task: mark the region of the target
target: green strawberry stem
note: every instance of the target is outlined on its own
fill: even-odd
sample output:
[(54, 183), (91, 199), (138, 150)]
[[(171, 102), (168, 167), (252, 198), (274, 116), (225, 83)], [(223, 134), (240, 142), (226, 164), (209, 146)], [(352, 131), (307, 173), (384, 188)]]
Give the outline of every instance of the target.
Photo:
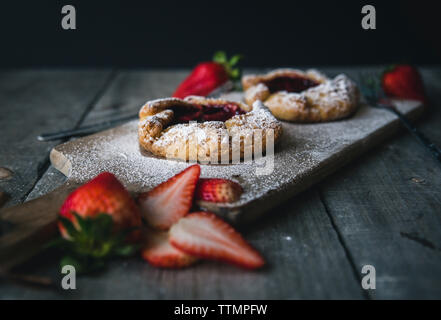
[(75, 224), (70, 220), (64, 217), (59, 216), (59, 221), (66, 230), (70, 238), (69, 240), (62, 238), (58, 239), (50, 245), (60, 249), (66, 254), (61, 260), (61, 266), (68, 265), (73, 265), (76, 269), (77, 273), (82, 274), (104, 269), (110, 259), (118, 257), (127, 257), (134, 254), (140, 247), (135, 244), (128, 244), (126, 241), (128, 235), (134, 231), (134, 227), (120, 231), (115, 231), (112, 217), (110, 215), (103, 213), (91, 218), (84, 218), (74, 212)]
[(228, 75), (231, 80), (237, 80), (240, 78), (241, 72), (240, 68), (234, 68), (239, 62), (243, 57), (242, 55), (238, 54), (233, 56), (229, 59), (224, 51), (218, 51), (214, 54), (213, 59), (213, 61), (222, 65), (225, 69)]
[(383, 75), (387, 73), (391, 72), (396, 68), (396, 64), (391, 64), (393, 65), (389, 65), (383, 70), (382, 75)]

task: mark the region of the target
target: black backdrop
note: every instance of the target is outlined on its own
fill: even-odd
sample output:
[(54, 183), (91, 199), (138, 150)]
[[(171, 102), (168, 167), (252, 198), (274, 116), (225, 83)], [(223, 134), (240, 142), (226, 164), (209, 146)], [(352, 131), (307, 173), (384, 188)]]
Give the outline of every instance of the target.
[[(0, 7), (0, 67), (56, 67), (60, 66), (125, 67), (190, 67), (199, 61), (210, 59), (214, 50), (223, 49), (230, 53), (241, 53), (245, 55), (244, 66), (281, 66), (371, 64), (401, 62), (420, 64), (432, 64), (441, 61), (440, 31), (441, 27), (439, 12), (434, 1), (313, 1), (309, 0), (297, 1), (226, 1), (144, 1), (128, 0), (124, 1), (17, 0), (1, 2)], [(365, 4), (374, 4), (377, 10), (377, 30), (366, 31), (361, 28), (361, 7)], [(61, 27), (61, 7), (67, 4), (75, 5), (77, 12), (77, 30), (64, 31)]]

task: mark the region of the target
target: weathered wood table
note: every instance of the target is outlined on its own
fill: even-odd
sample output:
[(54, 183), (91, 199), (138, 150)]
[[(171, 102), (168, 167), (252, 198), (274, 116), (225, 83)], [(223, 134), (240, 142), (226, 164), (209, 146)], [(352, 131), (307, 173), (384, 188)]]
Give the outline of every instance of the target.
[[(242, 229), (247, 239), (263, 253), (269, 263), (268, 268), (259, 272), (249, 272), (228, 265), (205, 262), (188, 269), (177, 271), (154, 269), (141, 260), (116, 261), (102, 274), (78, 278), (76, 290), (67, 291), (37, 288), (0, 280), (0, 299), (43, 299), (47, 298), (78, 299), (114, 298), (161, 299), (340, 299), (441, 298), (441, 167), (406, 131), (402, 130), (398, 134), (312, 188), (278, 207), (261, 220)], [(65, 177), (49, 165), (48, 155), (51, 148), (64, 141), (38, 142), (35, 137), (42, 132), (85, 125), (137, 110), (146, 99), (168, 96), (188, 72), (181, 71), (69, 70), (13, 70), (0, 72), (0, 167), (12, 170), (12, 176), (0, 179), (1, 203), (6, 207), (38, 197), (63, 183)], [(421, 69), (432, 106), (426, 115), (418, 121), (419, 128), (441, 146), (441, 66)], [(57, 262), (43, 254), (29, 262), (18, 270), (23, 273), (60, 278)], [(376, 270), (376, 290), (364, 290), (361, 285), (363, 265), (373, 265)], [(323, 68), (330, 76), (342, 71), (354, 77), (362, 70), (381, 70), (378, 68)], [(0, 231), (7, 232), (7, 226), (1, 226)]]

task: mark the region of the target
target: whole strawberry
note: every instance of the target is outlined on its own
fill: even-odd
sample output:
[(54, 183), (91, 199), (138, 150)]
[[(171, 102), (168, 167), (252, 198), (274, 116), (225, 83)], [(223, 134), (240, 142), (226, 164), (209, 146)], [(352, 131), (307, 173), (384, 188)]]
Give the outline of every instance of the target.
[(408, 65), (396, 65), (384, 71), (382, 78), (382, 87), (385, 94), (391, 97), (406, 99), (417, 100), (426, 103), (427, 101), (426, 96), (424, 91), (424, 87), (421, 75), (415, 67)]
[[(75, 218), (73, 212), (84, 218), (93, 218), (100, 214), (106, 214), (111, 216), (116, 229), (121, 229), (134, 227), (138, 227), (142, 224), (140, 211), (131, 196), (121, 183), (117, 179), (114, 175), (108, 172), (103, 172), (87, 183), (73, 191), (66, 199), (60, 210), (60, 215), (70, 220), (75, 224)], [(60, 229), (63, 236), (68, 236), (61, 224)]]
[(62, 266), (66, 264), (74, 265), (79, 273), (87, 272), (104, 267), (107, 260), (112, 257), (130, 255), (136, 251), (136, 246), (130, 243), (139, 236), (142, 223), (140, 211), (128, 192), (112, 173), (104, 172), (71, 193), (66, 199), (60, 210), (60, 215), (58, 225), (62, 238), (54, 244), (62, 248), (64, 253), (68, 253), (61, 262)]
[(239, 62), (241, 55), (236, 55), (228, 60), (226, 54), (223, 52), (218, 52), (213, 56), (213, 61), (200, 63), (195, 67), (191, 73), (178, 87), (172, 97), (183, 98), (192, 95), (205, 96), (209, 94), (214, 90), (225, 83), (230, 79), (234, 80), (239, 78), (240, 74), (240, 70), (233, 67)]

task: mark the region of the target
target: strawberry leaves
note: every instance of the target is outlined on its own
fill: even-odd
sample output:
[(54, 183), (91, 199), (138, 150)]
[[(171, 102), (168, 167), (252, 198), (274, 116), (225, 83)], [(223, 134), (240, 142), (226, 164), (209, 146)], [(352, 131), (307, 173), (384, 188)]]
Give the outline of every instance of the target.
[(87, 273), (103, 269), (110, 259), (118, 257), (125, 257), (133, 255), (140, 247), (133, 244), (128, 244), (126, 240), (128, 236), (136, 228), (129, 228), (122, 231), (115, 231), (112, 216), (103, 213), (93, 217), (84, 218), (73, 212), (74, 217), (73, 221), (61, 216), (59, 218), (59, 222), (65, 229), (68, 235), (68, 239), (61, 238), (55, 241), (52, 245), (60, 249), (66, 254), (61, 261), (61, 266), (68, 265), (73, 265), (76, 269), (77, 273)]
[(234, 68), (239, 62), (243, 57), (242, 55), (238, 54), (233, 56), (229, 59), (224, 51), (218, 51), (214, 54), (213, 59), (213, 61), (222, 65), (225, 69), (228, 75), (231, 80), (237, 80), (239, 79), (241, 74), (241, 70), (238, 68)]
[(241, 71), (236, 66), (243, 56), (237, 54), (229, 59), (224, 51), (219, 51), (215, 53), (212, 61), (207, 61), (197, 64), (190, 74), (179, 84), (172, 96), (178, 98), (184, 98), (191, 95), (206, 96), (224, 84), (229, 80), (232, 80), (236, 87), (239, 79), (241, 75)]

